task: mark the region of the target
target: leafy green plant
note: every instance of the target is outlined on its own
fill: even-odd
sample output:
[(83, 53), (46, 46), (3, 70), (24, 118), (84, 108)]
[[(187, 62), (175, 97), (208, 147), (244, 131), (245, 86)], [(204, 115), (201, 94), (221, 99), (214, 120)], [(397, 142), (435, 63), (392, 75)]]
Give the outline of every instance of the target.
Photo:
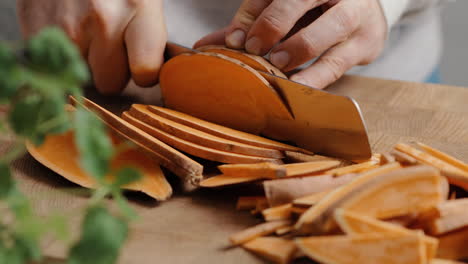
[[(118, 171), (112, 171), (109, 165), (110, 158), (117, 152), (107, 134), (105, 126), (95, 115), (80, 107), (70, 114), (65, 111), (68, 95), (72, 95), (81, 100), (81, 88), (89, 79), (89, 72), (78, 51), (62, 31), (56, 28), (48, 28), (29, 40), (14, 46), (0, 43), (0, 106), (8, 110), (0, 116), (1, 134), (13, 141), (13, 145), (7, 153), (0, 157), (0, 212), (0, 263), (19, 264), (39, 261), (43, 258), (40, 247), (41, 238), (50, 233), (64, 235), (64, 230), (67, 222), (65, 217), (38, 217), (34, 212), (27, 197), (20, 191), (10, 169), (10, 164), (25, 152), (24, 142), (29, 141), (35, 144), (42, 144), (47, 134), (62, 133), (73, 128), (77, 146), (80, 153), (80, 164), (99, 184), (92, 192), (82, 225), (82, 233), (80, 239), (71, 244), (67, 264), (110, 264), (116, 262), (121, 247), (127, 237), (129, 221), (136, 216), (121, 193), (121, 186), (140, 179), (139, 172), (127, 167)], [(104, 200), (110, 196), (114, 198), (120, 210), (116, 213), (111, 213), (105, 205)], [(105, 180), (105, 176), (110, 174), (116, 175), (116, 179), (112, 184)]]

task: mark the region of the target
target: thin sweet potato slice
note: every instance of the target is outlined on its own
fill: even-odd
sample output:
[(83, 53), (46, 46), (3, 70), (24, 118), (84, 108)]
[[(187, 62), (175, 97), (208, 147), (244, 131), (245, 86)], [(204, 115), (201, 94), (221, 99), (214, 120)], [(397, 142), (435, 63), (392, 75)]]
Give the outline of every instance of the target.
[(395, 145), (395, 149), (409, 155), (422, 163), (432, 166), (440, 170), (443, 175), (446, 176), (451, 184), (456, 185), (465, 189), (468, 190), (468, 172), (460, 169), (459, 168), (432, 155), (405, 144), (400, 144)]
[(271, 162), (276, 162), (275, 159), (266, 158), (254, 156), (250, 156), (239, 154), (213, 149), (192, 143), (174, 136), (151, 126), (133, 117), (126, 112), (122, 114), (123, 119), (150, 135), (179, 150), (190, 154), (194, 156), (213, 161), (228, 163), (248, 163)]
[[(402, 168), (398, 163), (392, 163), (362, 174), (357, 177), (347, 184), (341, 187), (336, 189), (323, 198), (322, 200), (303, 214), (296, 223), (295, 228), (302, 233), (310, 233), (314, 234), (316, 233), (320, 234), (325, 232), (329, 232), (333, 226), (330, 220), (335, 208), (338, 208), (344, 200), (349, 197), (364, 186), (365, 186), (374, 179), (378, 178), (383, 175)], [(267, 199), (268, 197), (268, 193), (266, 193)]]
[[(97, 114), (97, 116), (120, 135), (136, 144), (141, 148), (149, 151), (154, 154), (159, 164), (165, 167), (178, 176), (191, 183), (197, 185), (203, 176), (203, 166), (180, 152), (129, 123), (93, 102), (85, 98), (83, 107)], [(78, 101), (71, 96), (70, 99), (74, 104), (78, 104)]]
[(320, 155), (318, 155), (311, 153), (308, 154), (300, 152), (292, 151), (286, 151), (285, 154), (286, 158), (289, 162), (296, 163), (310, 162), (319, 161), (339, 161), (341, 162), (340, 166), (347, 166), (353, 164), (349, 161)]
[(230, 49), (224, 46), (216, 45), (208, 45), (197, 48), (197, 50), (204, 52), (217, 53), (240, 61), (246, 64), (256, 70), (271, 73), (271, 74), (285, 78), (288, 78), (281, 71), (266, 60), (262, 57), (250, 54), (237, 50)]
[(330, 264), (345, 264), (368, 263), (391, 264), (425, 264), (427, 260), (422, 239), (422, 234), (411, 234), (407, 235), (395, 234), (361, 234), (363, 235), (345, 236), (332, 236), (314, 237), (295, 239), (299, 249), (309, 257), (321, 263)]
[(420, 164), (419, 161), (412, 157), (400, 151), (393, 149), (390, 154), (394, 157), (396, 161), (401, 163), (403, 165), (415, 165)]
[(287, 227), (280, 228), (275, 231), (275, 234), (278, 236), (282, 236), (289, 233), (293, 231), (295, 229), (291, 226), (285, 226)]
[(274, 149), (284, 151), (307, 152), (307, 151), (299, 148), (252, 134), (233, 129), (213, 123), (173, 110), (166, 108), (155, 106), (148, 106), (148, 109), (152, 112), (160, 116), (201, 131), (223, 138), (255, 146)]
[(278, 178), (286, 177), (287, 171), (285, 167), (281, 165), (272, 163), (258, 163), (254, 164), (231, 164), (221, 165), (217, 168), (225, 175), (241, 177), (259, 176), (260, 177), (273, 179)]
[(437, 158), (450, 164), (460, 169), (468, 172), (468, 164), (448, 154), (436, 149), (424, 144), (420, 142), (417, 143), (420, 148), (421, 148), (426, 152)]
[(373, 160), (369, 161), (368, 161), (361, 163), (355, 164), (347, 166), (329, 170), (324, 173), (331, 175), (338, 176), (339, 176), (352, 173), (357, 173), (365, 171), (370, 169), (374, 169), (378, 163), (377, 161)]
[(432, 259), (430, 262), (430, 264), (467, 264), (463, 262), (454, 261), (452, 260), (441, 259)]
[(437, 255), (438, 258), (441, 258), (455, 260), (468, 259), (468, 252), (467, 248), (468, 242), (468, 227), (465, 228), (461, 229), (438, 237), (439, 241), (439, 245)]
[(431, 167), (423, 166), (410, 167), (391, 172), (380, 177), (374, 179), (367, 184), (355, 189), (355, 193), (348, 196), (339, 207), (360, 214), (383, 219), (406, 215), (415, 212), (421, 212), (438, 205), (443, 202), (444, 198), (442, 193), (441, 184), (442, 178), (437, 170)]
[(199, 53), (197, 54), (184, 54), (174, 57), (163, 65), (160, 76), (160, 85), (165, 104), (169, 108), (186, 113), (216, 123), (247, 132), (258, 134), (264, 131), (270, 119), (291, 120), (292, 116), (283, 101), (271, 85), (260, 74), (250, 67), (238, 61), (219, 54), (211, 54)]
[(278, 229), (289, 225), (292, 223), (288, 220), (282, 220), (278, 221), (275, 221), (263, 223), (257, 225), (244, 230), (235, 234), (230, 237), (230, 241), (232, 245), (240, 245), (245, 243), (258, 237), (265, 236), (274, 233)]
[(296, 245), (293, 241), (275, 237), (259, 237), (255, 239), (242, 245), (242, 247), (252, 252), (257, 255), (275, 263), (282, 264), (287, 264), (292, 260), (297, 249)]
[(166, 118), (159, 116), (148, 110), (147, 105), (132, 105), (131, 109), (128, 112), (131, 116), (155, 128), (179, 138), (193, 143), (199, 145), (223, 151), (247, 155), (258, 156), (268, 158), (283, 158), (284, 156), (281, 152), (277, 150), (254, 146), (226, 139), (218, 137), (176, 122)]
[(346, 184), (352, 181), (357, 176), (354, 174), (347, 175), (344, 175), (340, 177), (334, 177), (331, 175), (323, 175), (310, 177), (281, 179), (272, 181), (267, 181), (263, 182), (264, 190), (269, 203), (271, 206), (275, 206), (290, 203), (295, 199), (299, 198), (319, 192), (330, 190)]
[(268, 208), (262, 211), (262, 214), (266, 222), (267, 221), (286, 220), (291, 218), (292, 214), (292, 204), (286, 204), (284, 205)]
[[(382, 221), (369, 217), (357, 214), (341, 209), (337, 209), (334, 214), (335, 220), (338, 224), (341, 230), (342, 230), (348, 235), (356, 235), (372, 233), (388, 233), (395, 234), (408, 235), (417, 231), (407, 229), (403, 227), (393, 224)], [(423, 236), (423, 240), (426, 246), (427, 256), (428, 259), (431, 259), (435, 257), (437, 252), (438, 240), (435, 238), (427, 236)]]
[(458, 199), (445, 202), (436, 206), (421, 214), (421, 221), (426, 231), (432, 235), (439, 235), (443, 234), (468, 226), (468, 198), (463, 199)]
[(247, 183), (266, 179), (262, 176), (255, 175), (247, 177), (240, 177), (228, 175), (219, 175), (217, 176), (212, 177), (202, 180), (199, 184), (199, 186), (207, 188), (211, 188), (218, 187), (233, 185)]
[(286, 169), (287, 173), (287, 177), (294, 177), (310, 175), (319, 173), (330, 169), (335, 168), (341, 165), (341, 162), (336, 160), (332, 160), (328, 161), (317, 161), (301, 163), (297, 163), (282, 165)]
[[(34, 158), (45, 166), (72, 182), (87, 188), (94, 188), (96, 184), (95, 180), (82, 169), (79, 163), (79, 153), (75, 144), (73, 131), (68, 133), (47, 136), (45, 142), (39, 146), (35, 146), (29, 143), (26, 144), (28, 151)], [(152, 160), (151, 155), (146, 154), (137, 147), (133, 146), (120, 152), (111, 160), (111, 168), (115, 170), (126, 167), (132, 167), (137, 169), (142, 172), (143, 178), (137, 182), (124, 186), (125, 189), (140, 191), (160, 201), (165, 200), (171, 196), (172, 190), (158, 164)], [(113, 181), (113, 176), (108, 174), (107, 179)]]

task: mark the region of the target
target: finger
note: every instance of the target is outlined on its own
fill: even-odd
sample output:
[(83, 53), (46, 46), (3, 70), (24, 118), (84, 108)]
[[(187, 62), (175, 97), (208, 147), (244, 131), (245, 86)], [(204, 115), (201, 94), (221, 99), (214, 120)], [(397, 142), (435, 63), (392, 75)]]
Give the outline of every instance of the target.
[(273, 0), (244, 0), (236, 14), (228, 27), (225, 40), (227, 46), (231, 48), (238, 49), (243, 49), (244, 47), (247, 34), (257, 18), (262, 12)]
[(324, 88), (338, 79), (347, 71), (352, 67), (359, 64), (364, 60), (366, 60), (367, 49), (363, 48), (362, 42), (360, 42), (357, 38), (353, 38), (341, 43), (325, 52), (321, 57), (310, 66), (295, 75), (291, 76), (291, 80), (320, 89)]
[(330, 9), (307, 27), (303, 29), (276, 47), (275, 47), (270, 56), (270, 61), (277, 67), (286, 71), (290, 71), (312, 59), (317, 57), (328, 49), (345, 40), (354, 32), (357, 30), (360, 24), (360, 14), (359, 6), (346, 4), (354, 2), (341, 1), (340, 3)]
[(225, 37), (227, 28), (223, 28), (208, 35), (204, 37), (199, 40), (194, 44), (193, 48), (197, 48), (208, 45), (225, 45)]
[(125, 33), (125, 41), (127, 49), (130, 68), (132, 77), (136, 84), (142, 87), (148, 87), (157, 83), (160, 68), (164, 61), (164, 51), (167, 40), (167, 34), (163, 12), (162, 0), (150, 0), (143, 3), (148, 3), (139, 8), (136, 14), (128, 26)]
[(89, 49), (88, 60), (93, 76), (95, 86), (102, 94), (113, 94), (121, 92), (127, 85), (129, 78), (129, 70), (126, 50), (124, 44), (123, 36), (125, 27), (133, 16), (127, 12), (129, 9), (124, 8), (126, 0), (119, 0), (123, 3), (113, 3), (117, 8), (109, 8), (109, 2), (105, 1), (91, 1), (91, 10), (93, 13), (91, 26), (92, 38)]
[(297, 22), (310, 10), (326, 2), (328, 0), (311, 0), (307, 1), (299, 0), (275, 0), (267, 7), (255, 21), (247, 35), (247, 41), (244, 48), (250, 53), (258, 55), (264, 55), (277, 43), (288, 34)]

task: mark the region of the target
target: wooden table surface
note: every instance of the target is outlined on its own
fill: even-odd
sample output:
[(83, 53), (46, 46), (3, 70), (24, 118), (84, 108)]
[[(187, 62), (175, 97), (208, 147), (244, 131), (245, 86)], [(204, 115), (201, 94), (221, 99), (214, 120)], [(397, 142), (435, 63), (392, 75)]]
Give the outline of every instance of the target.
[[(157, 203), (142, 195), (134, 194), (128, 195), (140, 217), (131, 227), (131, 236), (120, 259), (120, 263), (153, 264), (158, 263), (264, 263), (259, 259), (241, 249), (226, 249), (228, 236), (260, 221), (247, 213), (235, 211), (236, 190), (199, 190), (189, 194), (183, 194), (176, 189), (176, 195), (168, 202)], [(382, 80), (351, 76), (345, 76), (328, 90), (333, 92), (350, 96), (357, 100), (361, 107), (366, 120), (373, 150), (378, 152), (387, 151), (397, 142), (421, 141), (446, 151), (463, 160), (468, 160), (468, 89), (455, 87)], [(16, 176), (21, 182), (20, 186), (34, 201), (35, 208), (42, 214), (56, 213), (69, 215), (72, 219), (72, 229), (77, 231), (80, 218), (79, 209), (86, 205), (87, 198), (76, 194), (71, 194), (69, 190), (77, 187), (35, 162), (28, 154), (15, 163)], [(65, 257), (64, 243), (59, 241), (50, 241), (44, 244), (48, 255), (56, 257)]]

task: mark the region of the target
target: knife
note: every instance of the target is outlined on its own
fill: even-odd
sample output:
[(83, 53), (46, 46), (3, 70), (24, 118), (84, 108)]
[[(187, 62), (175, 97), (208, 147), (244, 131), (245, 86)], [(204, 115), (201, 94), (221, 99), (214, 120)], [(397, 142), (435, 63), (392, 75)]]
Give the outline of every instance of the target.
[[(368, 138), (367, 129), (358, 103), (349, 97), (336, 95), (329, 92), (314, 88), (280, 77), (273, 75), (267, 72), (257, 71), (266, 79), (267, 79), (282, 97), (294, 118), (293, 120), (270, 120), (269, 126), (281, 135), (282, 138), (295, 143), (299, 146), (313, 152), (330, 156), (351, 160), (360, 160), (369, 159), (372, 153)], [(166, 46), (165, 56), (166, 60), (178, 55), (185, 53), (200, 53), (198, 51), (169, 41)]]

